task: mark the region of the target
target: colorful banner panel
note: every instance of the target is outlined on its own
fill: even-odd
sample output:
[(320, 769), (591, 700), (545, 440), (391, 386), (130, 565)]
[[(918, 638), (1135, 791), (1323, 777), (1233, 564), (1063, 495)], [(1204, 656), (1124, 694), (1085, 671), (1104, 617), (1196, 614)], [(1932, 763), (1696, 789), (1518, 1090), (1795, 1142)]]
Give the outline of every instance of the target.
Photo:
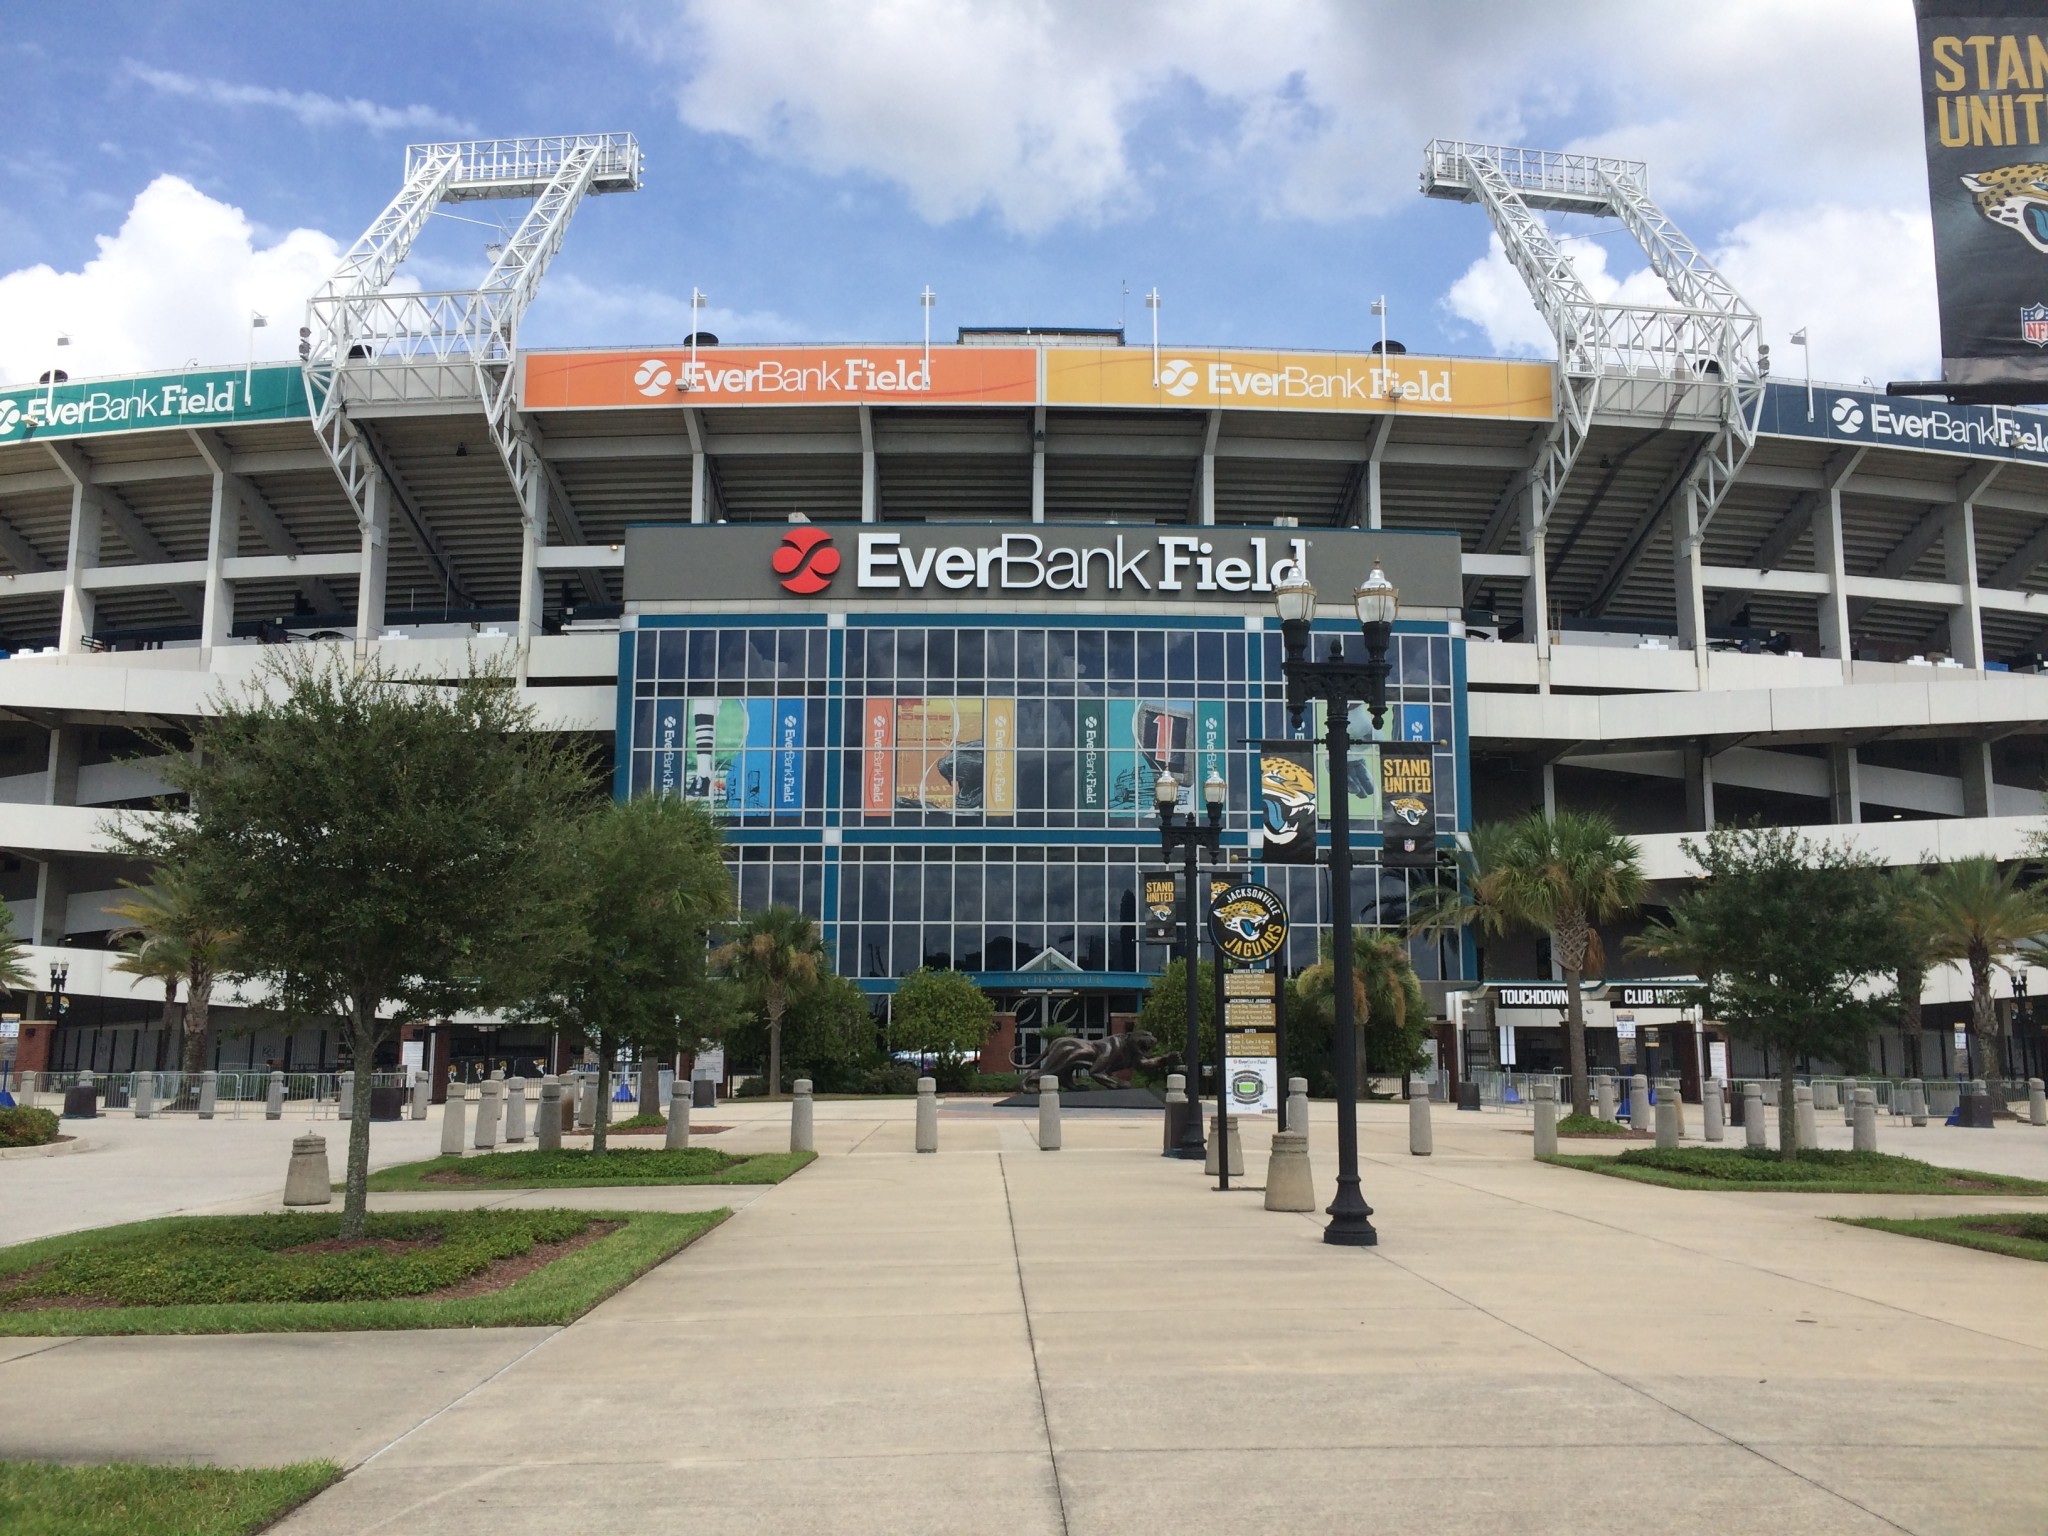
[(306, 418), (310, 413), (302, 371), (296, 366), (261, 365), (241, 369), (219, 368), (40, 386), (24, 386), (0, 392), (0, 444), (156, 428), (178, 429)]
[[(1350, 823), (1354, 833), (1367, 830), (1368, 824), (1380, 820), (1379, 749), (1374, 742), (1390, 740), (1397, 723), (1394, 710), (1389, 710), (1378, 733), (1373, 731), (1371, 717), (1363, 704), (1352, 704), (1349, 709), (1348, 721), (1352, 745), (1348, 762)], [(1317, 751), (1317, 808), (1326, 821), (1331, 811), (1331, 792), (1325, 765), (1327, 753)], [(1328, 704), (1318, 700), (1313, 705), (1314, 737), (1317, 743), (1327, 739)]]
[(1273, 863), (1315, 863), (1317, 856), (1317, 837), (1319, 822), (1315, 743), (1285, 744), (1267, 741), (1261, 751), (1261, 793), (1263, 813), (1263, 860)]
[(977, 812), (992, 816), (1012, 816), (1016, 810), (1016, 700), (1007, 698), (871, 698), (864, 702), (863, 755), (863, 810), (870, 815), (886, 815), (896, 811)]
[(1383, 844), (1381, 862), (1384, 867), (1432, 867), (1436, 864), (1434, 782), (1434, 758), (1428, 750), (1403, 751), (1390, 747), (1381, 750), (1380, 781), (1384, 811), (1382, 822)]
[(1081, 700), (1077, 704), (1077, 808), (1138, 816), (1156, 814), (1155, 788), (1161, 772), (1171, 773), (1181, 788), (1175, 807), (1182, 812), (1193, 812), (1201, 803), (1200, 786), (1212, 772), (1227, 778), (1225, 706), (1219, 701), (1145, 699)]
[(885, 345), (821, 347), (713, 347), (651, 351), (548, 352), (525, 355), (521, 405), (529, 410), (676, 407), (728, 404), (983, 403), (1031, 404), (1037, 401), (1037, 350), (1029, 347), (931, 347)]
[(1397, 356), (1385, 361), (1375, 354), (1277, 353), (1204, 349), (1153, 352), (1139, 348), (1048, 348), (1045, 353), (1045, 398), (1047, 404), (1300, 410), (1549, 420), (1554, 412), (1551, 366), (1545, 363)]
[(805, 755), (813, 706), (805, 699), (704, 697), (659, 699), (654, 702), (652, 790), (700, 801), (723, 813), (745, 815), (806, 809)]

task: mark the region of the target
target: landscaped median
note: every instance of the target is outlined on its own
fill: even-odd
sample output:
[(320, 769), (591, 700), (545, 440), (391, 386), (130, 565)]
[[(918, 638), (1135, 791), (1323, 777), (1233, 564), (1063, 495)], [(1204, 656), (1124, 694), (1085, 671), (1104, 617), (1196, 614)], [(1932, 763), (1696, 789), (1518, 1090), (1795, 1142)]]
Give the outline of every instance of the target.
[(173, 1334), (366, 1330), (567, 1324), (722, 1221), (728, 1211), (693, 1213), (543, 1210), (371, 1213), (365, 1239), (340, 1240), (340, 1215), (308, 1214), (173, 1218), (81, 1232), (0, 1250), (0, 1335)]
[(262, 1530), (334, 1482), (342, 1471), (333, 1461), (314, 1461), (273, 1469), (171, 1467), (129, 1463), (68, 1466), (37, 1462), (0, 1462), (0, 1530), (11, 1536), (130, 1536), (141, 1531), (153, 1536), (240, 1536)]
[(1561, 1166), (1678, 1189), (1753, 1192), (1794, 1192), (1836, 1194), (2048, 1194), (2048, 1183), (2012, 1176), (1954, 1169), (1889, 1154), (1818, 1149), (1802, 1150), (1790, 1161), (1770, 1149), (1634, 1148), (1612, 1156), (1560, 1154), (1543, 1160)]
[(2048, 1212), (2022, 1212), (1914, 1219), (1837, 1217), (1845, 1224), (1968, 1247), (2024, 1259), (2048, 1262)]
[(368, 1187), (372, 1193), (411, 1192), (444, 1193), (453, 1189), (521, 1189), (778, 1183), (816, 1158), (811, 1152), (741, 1155), (709, 1149), (612, 1148), (601, 1154), (578, 1149), (510, 1151), (468, 1156), (446, 1156), (384, 1169), (370, 1175)]

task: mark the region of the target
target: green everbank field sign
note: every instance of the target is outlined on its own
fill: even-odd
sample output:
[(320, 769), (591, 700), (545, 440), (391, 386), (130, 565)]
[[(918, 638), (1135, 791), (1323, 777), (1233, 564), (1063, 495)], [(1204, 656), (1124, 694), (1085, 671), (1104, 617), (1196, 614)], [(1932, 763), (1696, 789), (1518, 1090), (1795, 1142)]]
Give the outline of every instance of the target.
[(210, 369), (0, 390), (0, 445), (111, 432), (306, 419), (310, 413), (301, 370), (290, 366), (271, 366), (252, 369)]

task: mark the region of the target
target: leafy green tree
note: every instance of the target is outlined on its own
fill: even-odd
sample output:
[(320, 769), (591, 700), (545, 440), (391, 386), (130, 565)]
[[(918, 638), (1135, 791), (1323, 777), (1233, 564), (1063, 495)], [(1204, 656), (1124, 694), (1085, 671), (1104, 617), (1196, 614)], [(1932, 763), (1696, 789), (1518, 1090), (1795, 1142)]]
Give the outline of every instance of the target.
[(817, 984), (829, 968), (812, 919), (785, 905), (772, 905), (748, 917), (729, 941), (716, 950), (713, 963), (745, 989), (765, 1014), (768, 1037), (768, 1086), (771, 1096), (784, 1092), (781, 1055), (783, 1021), (792, 1000)]
[(1496, 822), (1476, 825), (1466, 837), (1470, 845), (1456, 848), (1453, 877), (1416, 890), (1411, 897), (1406, 931), (1409, 936), (1435, 939), (1470, 928), (1475, 938), (1481, 978), (1486, 975), (1486, 940), (1508, 933), (1517, 924), (1501, 903), (1498, 881), (1494, 878), (1515, 823)]
[(2038, 889), (2021, 883), (2022, 868), (2015, 864), (2001, 872), (1994, 859), (1972, 856), (1940, 865), (1923, 878), (1914, 916), (1926, 935), (1930, 952), (1936, 960), (1965, 962), (1971, 979), (1971, 1076), (1990, 1080), (2002, 1075), (2001, 1029), (1991, 989), (1993, 967), (2048, 929), (2048, 901)]
[(357, 1068), (347, 1159), (342, 1236), (364, 1232), (370, 1129), (370, 1070), (378, 1050), (404, 1026), (470, 1011), (497, 1011), (529, 996), (575, 916), (563, 872), (569, 822), (596, 787), (584, 757), (566, 738), (538, 730), (504, 669), (479, 665), (457, 683), (400, 673), (381, 663), (294, 654), (269, 659), (243, 691), (218, 694), (188, 751), (169, 749), (165, 773), (187, 804), (145, 824), (117, 823), (113, 839), (121, 852), (175, 868), (216, 928), (237, 935), (229, 974), (257, 985), (284, 1019), (322, 1021), (342, 1032)]
[[(125, 955), (114, 963), (115, 969), (157, 981), (165, 986), (164, 1028), (181, 1035), (181, 1070), (190, 1075), (204, 1071), (210, 1027), (210, 1002), (217, 977), (229, 968), (234, 936), (218, 926), (195, 889), (193, 882), (176, 864), (159, 865), (148, 886), (122, 882), (134, 894), (105, 909), (112, 918), (135, 931)], [(177, 994), (182, 985), (187, 997), (180, 1021)]]
[(1802, 1055), (1849, 1061), (1867, 1049), (1868, 1033), (1888, 1007), (1888, 1000), (1868, 993), (1871, 979), (1890, 974), (1896, 961), (1897, 916), (1894, 894), (1880, 869), (1865, 857), (1836, 845), (1811, 841), (1794, 828), (1720, 827), (1702, 839), (1685, 839), (1680, 845), (1702, 871), (1703, 881), (1673, 906), (1669, 922), (1653, 922), (1629, 944), (1633, 950), (1689, 967), (1707, 983), (1710, 1008), (1731, 1034), (1779, 1054), (1779, 1132), (1781, 1157), (1797, 1156), (1794, 1068)]
[[(1186, 1035), (1186, 970), (1184, 960), (1177, 957), (1150, 983), (1141, 1006), (1136, 1027), (1155, 1036), (1161, 1057), (1178, 1061), (1184, 1055)], [(1200, 960), (1197, 967), (1199, 1048), (1204, 1062), (1217, 1062), (1217, 1026), (1214, 997), (1214, 960)], [(1199, 1091), (1199, 1084), (1190, 1084), (1192, 1090)]]
[(994, 1027), (995, 1011), (993, 1001), (967, 976), (957, 971), (920, 968), (902, 980), (890, 1004), (889, 1035), (892, 1048), (934, 1057), (957, 1073), (960, 1063), (983, 1047)]
[(593, 1151), (607, 1147), (611, 1074), (620, 1044), (630, 1044), (649, 1061), (697, 1042), (707, 1001), (711, 932), (732, 913), (732, 878), (721, 857), (722, 835), (717, 821), (697, 802), (651, 795), (607, 803), (578, 821), (565, 871), (577, 918), (563, 934), (539, 989), (517, 1011), (595, 1048), (599, 1073), (593, 1125)]
[(1921, 870), (1906, 865), (1887, 872), (1896, 927), (1893, 968), (1895, 1022), (1903, 1042), (1910, 1042), (1909, 1077), (1921, 1072), (1923, 1031), (1922, 998), (1928, 974), (1941, 962), (1935, 950), (1924, 901), (1925, 879)]
[(1613, 921), (1639, 906), (1646, 888), (1638, 846), (1602, 815), (1566, 812), (1550, 816), (1537, 812), (1487, 835), (1495, 862), (1479, 882), (1493, 922), (1502, 927), (1523, 927), (1546, 933), (1566, 986), (1568, 1063), (1572, 1082), (1573, 1113), (1591, 1114), (1591, 1094), (1580, 983), (1587, 967), (1605, 966), (1598, 924)]
[(15, 929), (13, 910), (4, 900), (0, 900), (0, 989), (27, 991), (34, 990), (36, 983), (28, 968), (26, 946)]
[[(1374, 1072), (1404, 1078), (1424, 1061), (1421, 1044), (1427, 1023), (1427, 1004), (1405, 944), (1399, 936), (1380, 929), (1353, 929), (1352, 1014), (1357, 1038), (1358, 1088), (1363, 1091)], [(1335, 1022), (1335, 970), (1330, 939), (1325, 935), (1319, 963), (1302, 971), (1298, 979), (1301, 1010), (1289, 1014), (1290, 1048), (1314, 1025), (1325, 1040), (1331, 1037)]]
[[(860, 1065), (872, 1064), (877, 1057), (875, 1018), (869, 998), (854, 982), (827, 971), (811, 986), (792, 997), (784, 1017), (782, 1047), (783, 1069), (791, 1079), (804, 1075), (820, 1082), (845, 1083)], [(734, 1061), (763, 1065), (767, 1057), (767, 1024), (764, 1011), (736, 983), (726, 982), (736, 998), (729, 1022), (719, 1036)]]

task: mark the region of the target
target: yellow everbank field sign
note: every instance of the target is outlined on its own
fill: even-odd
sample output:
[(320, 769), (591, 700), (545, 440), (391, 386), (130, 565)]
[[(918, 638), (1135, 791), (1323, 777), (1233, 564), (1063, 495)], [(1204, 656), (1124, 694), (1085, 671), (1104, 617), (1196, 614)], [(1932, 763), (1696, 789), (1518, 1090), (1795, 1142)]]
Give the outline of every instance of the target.
[(1150, 350), (1134, 348), (1077, 349), (1051, 348), (1044, 352), (1044, 402), (1067, 405), (1216, 407), (1445, 415), (1544, 420), (1553, 413), (1551, 370), (1548, 364), (1398, 356), (1385, 363), (1375, 354), (1162, 349), (1156, 367)]

